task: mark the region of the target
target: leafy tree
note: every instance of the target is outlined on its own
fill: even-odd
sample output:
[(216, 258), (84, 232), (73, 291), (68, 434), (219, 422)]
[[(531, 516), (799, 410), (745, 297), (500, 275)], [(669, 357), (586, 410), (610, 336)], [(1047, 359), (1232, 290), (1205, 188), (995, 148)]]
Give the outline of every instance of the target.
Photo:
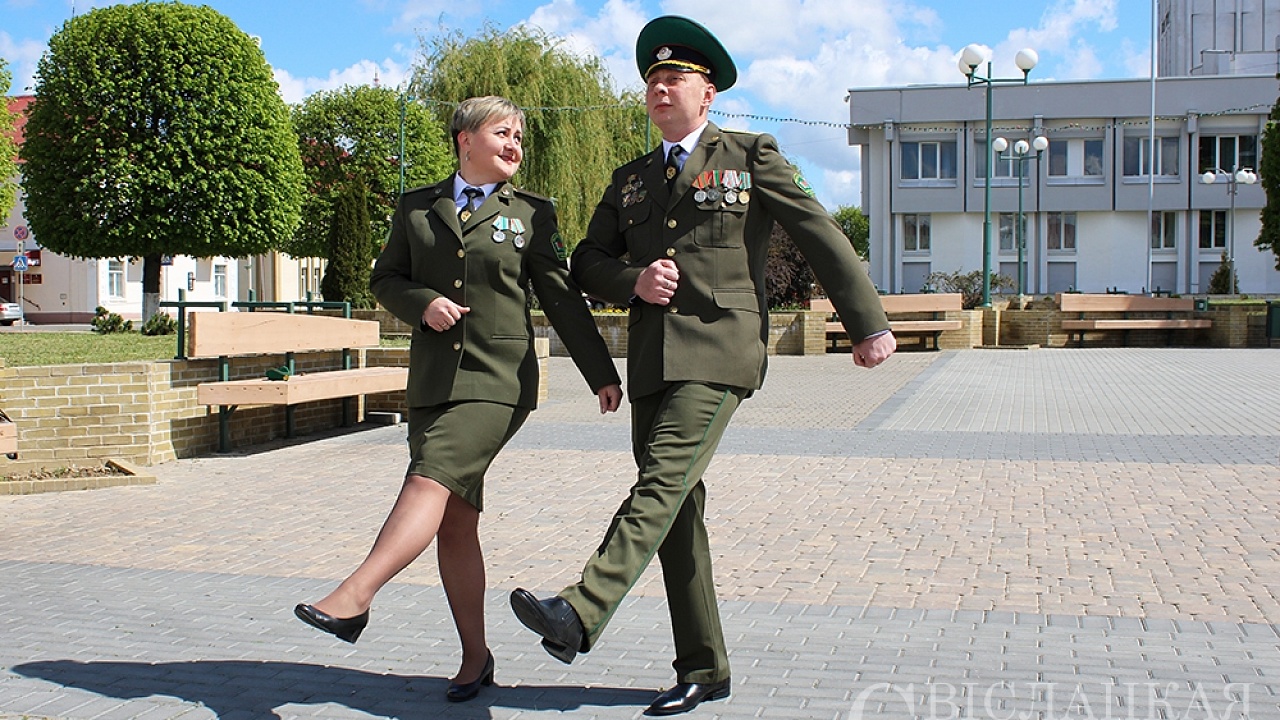
[(864, 260), (870, 260), (869, 231), (869, 221), (859, 207), (845, 206), (840, 206), (833, 215), (834, 219), (844, 233), (850, 240), (859, 256)]
[[(14, 126), (15, 116), (9, 112), (7, 103), (0, 105), (0, 218), (7, 217), (16, 200), (17, 189), (16, 180), (18, 169), (16, 160), (18, 150), (11, 136)], [(11, 76), (7, 69), (7, 61), (0, 57), (0, 97), (7, 97), (11, 82)]]
[(296, 140), (270, 68), (256, 43), (229, 20), (209, 7), (170, 3), (141, 2), (100, 8), (68, 20), (53, 36), (36, 72), (36, 99), (31, 106), (23, 149), (28, 220), (44, 247), (72, 257), (106, 258), (131, 256), (143, 258), (144, 319), (158, 310), (162, 255), (243, 257), (278, 248), (292, 235), (299, 221), (304, 179)]
[(1276, 257), (1276, 268), (1280, 271), (1280, 126), (1280, 98), (1271, 110), (1268, 123), (1263, 135), (1261, 160), (1258, 174), (1268, 200), (1261, 211), (1261, 229), (1254, 245), (1263, 251), (1270, 249)]
[(394, 89), (350, 85), (337, 90), (317, 92), (290, 110), (307, 180), (301, 224), (296, 233), (283, 248), (294, 257), (324, 257), (328, 244), (336, 194), (358, 175), (367, 181), (367, 214), (371, 225), (368, 235), (376, 243), (384, 242), (400, 189), (400, 121), (404, 112), (404, 187), (409, 188), (441, 180), (454, 169), (451, 143), (438, 118), (422, 104), (402, 100)]
[(786, 231), (779, 225), (775, 223), (771, 232), (765, 272), (766, 292), (768, 307), (777, 308), (800, 306), (810, 298), (815, 282), (815, 277), (810, 266)]
[(646, 151), (647, 122), (642, 95), (635, 93), (615, 94), (605, 65), (597, 58), (583, 59), (561, 48), (558, 41), (535, 28), (519, 27), (501, 31), (489, 26), (476, 38), (466, 39), (456, 35), (439, 37), (424, 51), (425, 63), (416, 69), (412, 85), (414, 94), (433, 106), (446, 123), (458, 103), (471, 96), (498, 95), (506, 97), (526, 110), (525, 158), (516, 180), (517, 184), (556, 200), (561, 232), (571, 245), (581, 238), (613, 169)]
[(370, 264), (372, 259), (368, 194), (363, 178), (358, 176), (343, 184), (334, 196), (327, 253), (328, 263), (321, 284), (321, 291), (326, 301), (346, 301), (356, 308), (373, 307), (373, 299), (369, 289)]

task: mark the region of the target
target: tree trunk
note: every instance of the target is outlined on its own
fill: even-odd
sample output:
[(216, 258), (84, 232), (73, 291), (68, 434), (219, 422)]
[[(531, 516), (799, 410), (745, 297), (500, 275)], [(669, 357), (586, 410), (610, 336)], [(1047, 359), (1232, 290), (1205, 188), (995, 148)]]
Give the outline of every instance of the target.
[(144, 323), (160, 311), (161, 285), (162, 260), (160, 255), (148, 255), (144, 257), (143, 274), (143, 308), (142, 317)]

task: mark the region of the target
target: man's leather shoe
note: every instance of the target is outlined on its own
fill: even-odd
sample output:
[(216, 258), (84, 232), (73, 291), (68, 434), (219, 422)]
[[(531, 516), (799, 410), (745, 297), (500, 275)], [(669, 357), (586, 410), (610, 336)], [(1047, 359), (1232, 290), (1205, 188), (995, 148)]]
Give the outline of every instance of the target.
[(692, 710), (702, 702), (724, 699), (730, 695), (730, 678), (712, 683), (678, 683), (670, 689), (660, 694), (643, 713), (648, 716), (666, 716), (684, 713)]
[(555, 658), (567, 664), (572, 662), (581, 647), (584, 634), (583, 626), (576, 612), (568, 602), (559, 596), (554, 596), (544, 600), (539, 600), (526, 590), (518, 588), (511, 593), (510, 602), (512, 609), (518, 620), (528, 628), (542, 637), (544, 649)]

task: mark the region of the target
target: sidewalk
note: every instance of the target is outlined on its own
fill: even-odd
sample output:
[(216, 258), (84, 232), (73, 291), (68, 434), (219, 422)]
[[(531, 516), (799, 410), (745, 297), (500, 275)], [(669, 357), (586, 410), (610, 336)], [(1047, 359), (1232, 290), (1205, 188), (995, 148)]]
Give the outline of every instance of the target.
[[(871, 372), (854, 367), (848, 356), (771, 357), (767, 386), (742, 406), (708, 474), (708, 524), (734, 674), (733, 697), (699, 707), (690, 718), (1280, 718), (1280, 352), (1271, 350), (1073, 349), (904, 353)], [(401, 425), (157, 466), (157, 485), (0, 499), (0, 719), (539, 718), (637, 718), (657, 690), (673, 683), (669, 626), (657, 564), (639, 582), (595, 650), (567, 666), (550, 658), (510, 613), (505, 595), (516, 586), (552, 593), (569, 582), (598, 542), (633, 476), (626, 413), (604, 417), (568, 359), (552, 358), (550, 396), (491, 469), (481, 530), (489, 575), (488, 629), (500, 686), (461, 706), (442, 701), (460, 654), (431, 550), (376, 598), (369, 628), (354, 647), (318, 633), (293, 618), (293, 604), (318, 599), (363, 558), (395, 495), (407, 458)]]

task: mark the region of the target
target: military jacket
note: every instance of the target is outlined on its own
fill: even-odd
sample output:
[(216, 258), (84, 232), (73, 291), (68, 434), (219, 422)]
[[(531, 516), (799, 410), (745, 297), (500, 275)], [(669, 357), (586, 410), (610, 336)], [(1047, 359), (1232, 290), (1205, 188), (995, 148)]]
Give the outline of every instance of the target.
[[(371, 273), (370, 287), (380, 304), (413, 329), (407, 394), (410, 407), (424, 407), (462, 400), (482, 400), (535, 408), (539, 377), (530, 316), (530, 286), (593, 392), (620, 379), (579, 288), (570, 280), (553, 204), (547, 199), (519, 189), (508, 183), (500, 184), (464, 223), (459, 220), (451, 177), (441, 183), (404, 192), (393, 215), (391, 234)], [(421, 319), (427, 306), (441, 295), (471, 309), (451, 329), (440, 333), (424, 326)]]
[[(776, 142), (770, 135), (726, 132), (709, 123), (668, 192), (660, 148), (617, 169), (593, 214), (586, 237), (575, 249), (571, 264), (574, 279), (587, 292), (614, 303), (631, 303), (629, 323), (628, 389), (632, 397), (640, 397), (678, 381), (704, 381), (757, 390), (762, 384), (766, 367), (768, 324), (764, 276), (770, 235), (774, 222), (780, 223), (810, 263), (855, 342), (890, 327), (877, 294), (851, 244), (796, 170), (779, 152)], [(681, 272), (678, 287), (669, 306), (650, 305), (633, 298), (635, 284), (643, 269), (659, 258), (672, 258)]]

